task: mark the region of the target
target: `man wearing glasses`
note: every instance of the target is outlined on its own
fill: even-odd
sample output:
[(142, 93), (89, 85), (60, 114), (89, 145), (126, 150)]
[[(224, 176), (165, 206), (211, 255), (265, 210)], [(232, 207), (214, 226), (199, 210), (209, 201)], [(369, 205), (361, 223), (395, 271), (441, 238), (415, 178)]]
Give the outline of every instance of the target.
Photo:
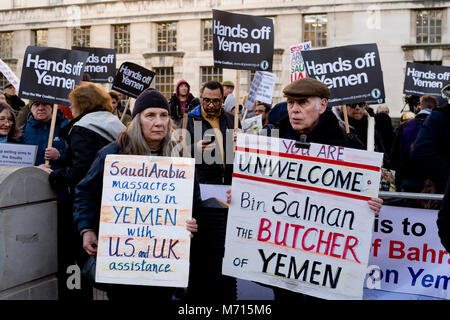
[[(221, 184), (230, 185), (232, 172), (233, 159), (232, 155), (233, 147), (234, 115), (223, 111), (223, 88), (222, 84), (216, 81), (209, 81), (203, 85), (200, 90), (201, 98), (201, 104), (188, 114), (187, 127), (187, 143), (190, 143), (191, 149), (191, 155), (196, 158), (196, 170), (198, 175), (199, 183), (204, 184)], [(182, 121), (180, 126), (183, 127)]]

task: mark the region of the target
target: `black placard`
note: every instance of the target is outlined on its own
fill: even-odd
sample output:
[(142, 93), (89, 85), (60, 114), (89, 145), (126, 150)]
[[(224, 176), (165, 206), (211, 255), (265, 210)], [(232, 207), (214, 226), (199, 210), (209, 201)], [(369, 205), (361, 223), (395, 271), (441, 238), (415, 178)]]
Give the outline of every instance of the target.
[(385, 102), (385, 93), (381, 66), (378, 49), (376, 44), (362, 44), (360, 45), (354, 45), (324, 49), (302, 51), (302, 55), (305, 63), (305, 69), (309, 77), (313, 77), (327, 85), (332, 93), (328, 103), (329, 106), (341, 105), (362, 102), (366, 102), (369, 104), (380, 104)]
[(441, 91), (446, 85), (450, 83), (450, 67), (418, 63), (407, 62), (405, 73), (404, 89), (402, 93), (422, 96), (423, 95), (427, 95), (441, 96)]
[(91, 82), (100, 83), (112, 83), (116, 74), (116, 54), (114, 49), (106, 48), (77, 47), (73, 46), (72, 50), (84, 51), (88, 52), (88, 57), (86, 61), (84, 72), (88, 74)]
[(88, 56), (87, 52), (48, 47), (28, 46), (25, 52), (18, 95), (22, 98), (33, 100), (37, 100), (53, 104), (70, 105), (68, 95), (82, 79), (85, 62)]
[(120, 92), (126, 95), (136, 98), (144, 90), (149, 87), (156, 73), (152, 71), (131, 62), (124, 62), (118, 70), (113, 83), (112, 89)]
[(231, 13), (217, 10), (212, 10), (213, 14), (213, 46), (214, 66), (222, 68), (246, 70), (272, 71), (272, 67), (274, 46), (274, 29), (272, 19), (248, 15)]

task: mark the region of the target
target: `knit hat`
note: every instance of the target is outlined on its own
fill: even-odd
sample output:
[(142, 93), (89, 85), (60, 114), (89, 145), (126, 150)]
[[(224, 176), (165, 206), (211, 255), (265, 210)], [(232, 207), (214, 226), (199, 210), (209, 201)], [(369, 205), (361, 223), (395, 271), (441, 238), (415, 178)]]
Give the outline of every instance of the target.
[(151, 107), (156, 108), (162, 108), (167, 110), (170, 115), (170, 110), (168, 102), (166, 98), (160, 92), (153, 88), (147, 88), (137, 97), (133, 108), (132, 115), (132, 120), (139, 113), (144, 110)]

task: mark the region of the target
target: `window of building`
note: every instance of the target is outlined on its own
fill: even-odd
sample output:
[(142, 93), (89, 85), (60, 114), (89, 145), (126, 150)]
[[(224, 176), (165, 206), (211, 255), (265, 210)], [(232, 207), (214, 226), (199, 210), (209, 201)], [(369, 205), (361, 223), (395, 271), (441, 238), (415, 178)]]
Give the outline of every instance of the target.
[(213, 34), (212, 23), (212, 19), (207, 19), (209, 20), (202, 20), (202, 49), (205, 50), (212, 50), (213, 48)]
[(312, 47), (327, 47), (327, 14), (321, 14), (319, 15), (304, 15), (304, 41), (311, 41)]
[(36, 30), (32, 30), (32, 42), (31, 40), (32, 45), (37, 46), (43, 46), (41, 47), (47, 46), (48, 36), (48, 30), (46, 29), (40, 29)]
[(83, 47), (90, 47), (90, 26), (86, 26), (84, 27), (73, 28), (72, 30), (72, 46)]
[(201, 67), (200, 74), (200, 85), (202, 85), (207, 82), (210, 81), (217, 81), (221, 83), (222, 83), (223, 79), (223, 72), (222, 68), (212, 67), (209, 66), (205, 67)]
[(169, 99), (173, 93), (175, 89), (174, 80), (174, 72), (172, 67), (164, 67), (160, 68), (155, 68), (154, 70), (156, 74), (155, 77), (155, 88), (161, 92), (165, 97)]
[(420, 10), (416, 11), (416, 38), (417, 44), (424, 44), (441, 43), (442, 29), (442, 22), (443, 10), (436, 9), (434, 10)]
[(12, 58), (13, 54), (13, 32), (0, 32), (0, 58)]
[(124, 24), (120, 25), (114, 25), (113, 28), (113, 42), (114, 48), (117, 54), (123, 54), (130, 53), (130, 25), (128, 24)]
[(177, 50), (177, 38), (176, 40), (177, 32), (177, 22), (164, 22), (162, 23), (158, 23), (157, 30), (157, 42), (158, 40), (157, 48), (158, 52), (172, 52)]

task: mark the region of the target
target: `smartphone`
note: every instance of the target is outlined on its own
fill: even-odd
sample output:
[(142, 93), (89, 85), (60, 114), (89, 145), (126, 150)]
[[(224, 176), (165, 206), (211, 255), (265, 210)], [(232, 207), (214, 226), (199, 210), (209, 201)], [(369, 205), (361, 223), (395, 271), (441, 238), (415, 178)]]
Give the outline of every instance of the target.
[(211, 133), (208, 134), (207, 132), (204, 136), (204, 140), (209, 140), (208, 144), (209, 144), (215, 141), (215, 135)]

